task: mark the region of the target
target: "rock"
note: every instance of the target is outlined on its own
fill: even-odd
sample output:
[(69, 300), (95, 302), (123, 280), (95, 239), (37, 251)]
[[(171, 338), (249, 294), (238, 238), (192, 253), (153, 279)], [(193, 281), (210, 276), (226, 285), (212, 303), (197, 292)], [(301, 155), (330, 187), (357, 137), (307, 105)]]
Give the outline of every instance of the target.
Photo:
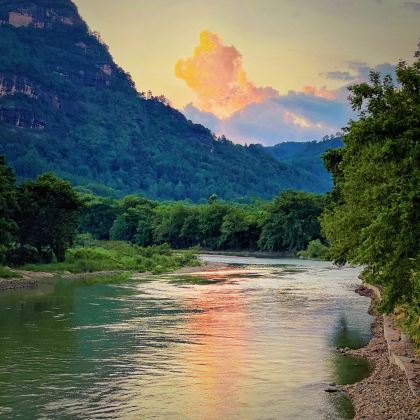
[(341, 391), (338, 388), (334, 387), (327, 387), (329, 388), (325, 388), (324, 391), (328, 393), (335, 393)]

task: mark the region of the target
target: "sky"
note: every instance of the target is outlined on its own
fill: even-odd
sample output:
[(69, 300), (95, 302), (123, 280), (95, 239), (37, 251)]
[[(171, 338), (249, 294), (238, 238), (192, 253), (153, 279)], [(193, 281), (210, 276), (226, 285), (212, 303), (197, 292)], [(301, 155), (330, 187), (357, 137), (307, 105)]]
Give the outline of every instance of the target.
[(371, 69), (392, 74), (399, 59), (411, 61), (420, 35), (420, 1), (389, 0), (111, 0), (73, 0), (92, 30), (100, 32), (116, 62), (131, 74), (139, 91), (151, 90), (155, 95), (164, 94), (175, 108), (179, 109), (190, 119), (205, 125), (219, 135), (224, 134), (234, 142), (274, 144), (284, 141), (319, 140), (325, 135), (338, 133), (353, 114), (348, 103), (347, 85), (366, 80)]

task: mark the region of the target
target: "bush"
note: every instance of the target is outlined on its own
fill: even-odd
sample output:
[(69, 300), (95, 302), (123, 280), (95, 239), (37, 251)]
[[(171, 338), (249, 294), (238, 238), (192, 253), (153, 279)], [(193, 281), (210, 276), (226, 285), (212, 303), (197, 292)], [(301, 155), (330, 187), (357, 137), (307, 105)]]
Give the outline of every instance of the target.
[(149, 271), (155, 273), (160, 273), (174, 270), (188, 264), (196, 264), (198, 261), (195, 254), (196, 250), (186, 251), (175, 255), (167, 244), (143, 248), (138, 246), (119, 241), (104, 241), (99, 243), (99, 247), (76, 247), (68, 250), (65, 257), (65, 261), (61, 263), (51, 264), (36, 264), (23, 266), (25, 269), (36, 271), (62, 272), (67, 271), (74, 273), (110, 271), (121, 270), (143, 272)]
[(307, 251), (300, 251), (298, 252), (298, 256), (308, 259), (328, 260), (328, 258), (329, 248), (323, 244), (322, 243), (319, 239), (315, 239), (317, 240), (310, 241), (306, 250)]
[(14, 272), (6, 267), (0, 266), (0, 278), (4, 279), (13, 278), (19, 278), (22, 276), (18, 273)]

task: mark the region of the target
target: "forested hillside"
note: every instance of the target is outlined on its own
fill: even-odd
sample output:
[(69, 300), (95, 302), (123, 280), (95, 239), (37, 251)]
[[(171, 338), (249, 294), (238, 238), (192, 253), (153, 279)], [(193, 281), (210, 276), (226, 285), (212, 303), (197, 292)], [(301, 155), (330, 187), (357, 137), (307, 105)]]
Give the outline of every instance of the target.
[(216, 137), (206, 128), (188, 121), (181, 113), (169, 106), (165, 98), (137, 92), (129, 75), (116, 65), (99, 35), (91, 32), (70, 0), (40, 0), (36, 1), (2, 1), (0, 5), (0, 154), (4, 154), (16, 172), (18, 179), (34, 178), (45, 171), (51, 171), (87, 192), (120, 197), (127, 193), (138, 193), (151, 198), (202, 200), (214, 193), (225, 199), (236, 199), (253, 196), (268, 198), (287, 188), (317, 192), (325, 191), (326, 187), (305, 171), (277, 161), (260, 146), (241, 146)]
[(299, 171), (303, 180), (311, 180), (316, 179), (319, 187), (319, 191), (327, 191), (331, 189), (332, 185), (332, 181), (331, 176), (325, 168), (323, 163), (322, 156), (327, 150), (341, 148), (343, 144), (341, 137), (326, 138), (321, 141), (303, 142), (286, 142), (265, 148), (266, 151), (280, 162), (290, 166)]

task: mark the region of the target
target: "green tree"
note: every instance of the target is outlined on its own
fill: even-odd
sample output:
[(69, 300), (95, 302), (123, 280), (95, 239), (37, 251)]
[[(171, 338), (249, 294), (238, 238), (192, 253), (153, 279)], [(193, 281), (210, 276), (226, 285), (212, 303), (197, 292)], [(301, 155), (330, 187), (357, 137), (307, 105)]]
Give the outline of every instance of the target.
[(113, 199), (105, 198), (89, 195), (82, 198), (83, 208), (80, 218), (78, 232), (85, 233), (90, 233), (95, 239), (104, 240), (109, 239), (110, 230), (119, 212), (119, 208)]
[(195, 246), (199, 244), (199, 218), (200, 212), (199, 207), (195, 206), (189, 208), (189, 213), (185, 219), (180, 233), (180, 236), (184, 242), (187, 247)]
[(135, 243), (141, 246), (149, 246), (154, 244), (155, 228), (156, 221), (155, 206), (148, 204), (136, 206), (136, 210), (138, 213), (138, 222), (136, 232), (134, 239)]
[(293, 251), (305, 249), (310, 240), (321, 238), (320, 226), (318, 219), (322, 212), (324, 205), (324, 200), (322, 196), (289, 190), (280, 194), (274, 201), (263, 226), (258, 245), (260, 249), (270, 251), (289, 250)]
[(110, 232), (110, 240), (119, 240), (131, 242), (134, 242), (137, 231), (138, 226), (141, 215), (141, 211), (136, 208), (129, 208), (121, 214), (117, 216), (111, 227)]
[(249, 240), (248, 236), (249, 232), (249, 228), (246, 211), (238, 208), (233, 208), (224, 216), (220, 231), (220, 235), (218, 243), (218, 247), (221, 249), (242, 249), (249, 246)]
[(28, 245), (35, 247), (40, 255), (44, 249), (51, 249), (59, 262), (64, 260), (65, 252), (72, 244), (74, 239), (81, 207), (81, 202), (69, 183), (50, 174), (44, 174), (32, 182), (25, 182), (18, 190), (18, 197), (19, 211), (15, 217), (19, 227), (19, 239), (21, 247)]
[(224, 203), (213, 202), (215, 203), (202, 207), (199, 216), (199, 239), (202, 246), (214, 249), (218, 248), (219, 239), (221, 235), (221, 228), (225, 215), (230, 211), (230, 206)]
[(156, 225), (155, 232), (155, 241), (158, 243), (168, 243), (174, 248), (180, 248), (188, 246), (184, 236), (181, 235), (181, 234), (185, 221), (191, 213), (190, 209), (185, 205), (181, 203), (177, 203), (167, 206), (162, 206), (158, 214), (159, 221)]
[(7, 251), (16, 238), (17, 225), (13, 219), (14, 213), (17, 209), (16, 192), (16, 185), (14, 172), (8, 167), (3, 156), (0, 156), (0, 261), (4, 259)]
[(327, 167), (334, 176), (334, 190), (328, 201), (328, 206), (322, 217), (323, 232), (331, 243), (330, 254), (339, 264), (347, 261), (365, 265), (364, 277), (370, 281), (381, 284), (384, 288), (383, 309), (390, 312), (397, 304), (405, 304), (416, 309), (411, 316), (419, 319), (420, 297), (419, 258), (420, 172), (419, 168), (420, 156), (420, 67), (418, 50), (413, 66), (401, 61), (396, 68), (397, 86), (388, 75), (382, 80), (378, 73), (372, 72), (369, 83), (362, 83), (351, 87), (351, 103), (354, 109), (359, 111), (359, 120), (350, 121), (344, 137), (344, 148), (336, 154), (329, 153), (326, 157)]

